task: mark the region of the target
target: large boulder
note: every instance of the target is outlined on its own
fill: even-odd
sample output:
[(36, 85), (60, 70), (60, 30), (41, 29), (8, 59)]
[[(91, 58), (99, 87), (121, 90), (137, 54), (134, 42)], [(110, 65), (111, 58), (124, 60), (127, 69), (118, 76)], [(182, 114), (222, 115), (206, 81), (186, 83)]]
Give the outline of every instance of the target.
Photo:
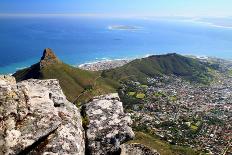
[(9, 76), (0, 76), (0, 154), (4, 154), (8, 155), (13, 154), (65, 154), (85, 155), (85, 152), (84, 130), (83, 132), (81, 117), (78, 108), (68, 101), (64, 95), (57, 80), (27, 80), (17, 84), (13, 78)]
[(87, 103), (83, 109), (84, 113), (88, 120), (88, 124), (86, 128), (86, 144), (87, 154), (96, 155), (116, 154), (120, 154), (120, 144), (124, 143), (134, 138), (134, 134), (130, 126), (132, 123), (131, 117), (123, 112), (123, 108), (122, 103), (119, 99), (118, 94), (108, 94), (110, 95), (99, 96), (94, 98), (91, 102)]

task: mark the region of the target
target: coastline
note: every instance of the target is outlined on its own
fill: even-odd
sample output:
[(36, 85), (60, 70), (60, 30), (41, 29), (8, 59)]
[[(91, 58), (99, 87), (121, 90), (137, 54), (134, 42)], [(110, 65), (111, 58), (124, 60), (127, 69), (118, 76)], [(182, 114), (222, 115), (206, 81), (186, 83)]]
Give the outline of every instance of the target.
[(73, 66), (84, 70), (95, 71), (99, 71), (111, 69), (115, 68), (120, 67), (136, 59), (140, 59), (148, 57), (154, 55), (158, 55), (156, 54), (144, 54), (146, 55), (138, 56), (139, 55), (132, 57), (126, 57), (122, 58), (114, 59), (101, 58), (100, 60), (92, 61), (93, 62), (88, 62), (80, 64)]
[(115, 68), (120, 67), (134, 60), (135, 59), (116, 59), (112, 60), (103, 60), (87, 63), (81, 64), (75, 67), (85, 70), (94, 71), (99, 71), (111, 69)]
[[(74, 22), (73, 20), (58, 20), (46, 23), (47, 19), (39, 18), (40, 26), (30, 27), (34, 22), (35, 19), (28, 21), (21, 18), (19, 24), (12, 26), (12, 23), (16, 22), (15, 19), (0, 20), (5, 23), (1, 25), (2, 29), (6, 26), (8, 33), (1, 31), (2, 35), (6, 36), (6, 38), (1, 38), (1, 41), (4, 46), (1, 47), (2, 51), (7, 51), (7, 54), (1, 57), (0, 73), (8, 74), (27, 67), (37, 62), (41, 47), (41, 45), (47, 45), (50, 41), (50, 39), (54, 39), (49, 46), (53, 47), (57, 51), (59, 56), (68, 64), (75, 66), (93, 61), (97, 61), (103, 57), (115, 59), (116, 58), (128, 58), (136, 56), (141, 57), (147, 53), (158, 54), (165, 54), (171, 50), (184, 55), (200, 55), (204, 52), (204, 55), (217, 57), (225, 59), (231, 59), (231, 43), (230, 45), (232, 31), (230, 29), (216, 28), (211, 25), (205, 24), (208, 22), (228, 26), (228, 24), (220, 21), (205, 19), (201, 19), (195, 18), (184, 18), (182, 21), (177, 18), (170, 20), (166, 18), (152, 18), (148, 20), (138, 19), (128, 20), (130, 21), (119, 19), (110, 21), (103, 19), (100, 21), (96, 21), (93, 19), (88, 19), (94, 24), (89, 24), (88, 21), (78, 19)], [(35, 39), (28, 39), (28, 37), (39, 38), (45, 38), (38, 44)], [(77, 29), (72, 29), (71, 25), (75, 26)], [(24, 54), (18, 54), (21, 50)], [(61, 27), (57, 27), (57, 25), (64, 25)], [(14, 31), (19, 34), (15, 36)], [(28, 25), (24, 29), (24, 25)], [(17, 39), (17, 43), (13, 42)], [(44, 37), (45, 32), (47, 37)], [(25, 42), (22, 40), (28, 40)], [(201, 21), (204, 23), (199, 23)]]
[[(83, 63), (75, 64), (69, 64), (72, 65), (74, 67), (79, 68), (84, 70), (95, 71), (99, 71), (111, 69), (115, 68), (120, 67), (136, 59), (139, 59), (148, 57), (152, 55), (163, 55), (162, 54), (155, 54), (146, 54), (142, 56), (127, 57), (121, 58), (112, 59), (104, 58), (95, 58), (95, 60), (91, 61), (87, 61)], [(31, 61), (28, 63), (14, 63), (13, 66), (14, 67), (10, 66), (5, 67), (6, 69), (0, 67), (0, 74), (10, 75), (14, 74), (17, 70), (20, 70), (29, 67), (30, 65), (35, 63), (37, 61)], [(232, 59), (227, 58), (229, 59), (222, 58), (215, 56), (198, 55), (190, 54), (180, 54), (187, 57), (196, 58), (202, 60), (210, 59), (214, 58), (215, 59), (219, 59), (232, 62)], [(167, 52), (165, 54), (169, 53), (171, 52)]]

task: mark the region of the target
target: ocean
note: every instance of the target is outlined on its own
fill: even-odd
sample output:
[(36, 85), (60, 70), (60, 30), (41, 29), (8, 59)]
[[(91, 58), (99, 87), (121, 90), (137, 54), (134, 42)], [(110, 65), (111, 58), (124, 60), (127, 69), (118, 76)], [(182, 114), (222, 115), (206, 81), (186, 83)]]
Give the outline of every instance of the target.
[(34, 63), (38, 62), (44, 49), (48, 47), (52, 49), (60, 59), (69, 64), (75, 65), (108, 59), (122, 59), (142, 57), (147, 55), (158, 54), (173, 53), (174, 52), (185, 55), (210, 56), (228, 59), (232, 59), (232, 27), (227, 27), (210, 24), (206, 22), (202, 22), (191, 20), (187, 20), (163, 18), (144, 19), (89, 17), (0, 17), (0, 74), (14, 73), (15, 71), (29, 66)]

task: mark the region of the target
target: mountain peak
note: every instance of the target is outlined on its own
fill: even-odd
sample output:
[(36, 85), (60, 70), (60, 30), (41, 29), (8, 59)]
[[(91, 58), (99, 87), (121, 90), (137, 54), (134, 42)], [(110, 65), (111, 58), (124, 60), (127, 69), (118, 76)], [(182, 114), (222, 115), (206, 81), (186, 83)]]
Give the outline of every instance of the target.
[(42, 68), (49, 65), (54, 64), (60, 63), (61, 62), (57, 57), (52, 50), (53, 49), (47, 48), (45, 50), (44, 48), (43, 56), (41, 58), (40, 63), (40, 67)]

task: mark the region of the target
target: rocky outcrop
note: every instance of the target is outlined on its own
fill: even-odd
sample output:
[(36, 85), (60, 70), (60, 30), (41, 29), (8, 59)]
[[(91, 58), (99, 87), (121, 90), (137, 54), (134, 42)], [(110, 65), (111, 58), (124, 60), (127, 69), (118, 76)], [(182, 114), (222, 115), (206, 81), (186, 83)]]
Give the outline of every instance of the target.
[[(12, 155), (39, 154), (48, 155), (52, 154), (61, 155), (65, 154), (80, 155), (89, 154), (94, 155), (117, 154), (121, 153), (120, 145), (125, 142), (133, 138), (134, 134), (132, 130), (129, 126), (132, 122), (129, 116), (124, 113), (122, 103), (119, 99), (118, 94), (112, 94), (96, 97), (90, 102), (85, 105), (82, 109), (83, 119), (78, 108), (67, 100), (60, 87), (58, 80), (53, 79), (47, 80), (41, 80), (31, 79), (17, 83), (13, 77), (9, 76), (0, 76), (0, 155)], [(85, 132), (82, 126), (82, 120), (89, 123), (85, 125), (86, 129)]]
[(3, 85), (8, 83), (15, 84), (16, 84), (16, 81), (14, 77), (7, 75), (0, 75), (0, 85)]
[(131, 144), (125, 144), (121, 145), (121, 155), (161, 155), (155, 150), (153, 150), (148, 147), (138, 143), (133, 143)]
[(14, 78), (7, 76), (0, 76), (0, 154), (43, 154), (72, 154), (83, 155), (85, 152), (84, 132), (82, 126), (82, 122), (79, 110), (73, 104), (66, 100), (57, 80), (28, 80), (16, 84)]
[(46, 66), (54, 64), (61, 63), (61, 62), (56, 56), (53, 51), (49, 48), (46, 48), (43, 53), (43, 56), (41, 57), (40, 64), (40, 68), (46, 67)]
[(108, 95), (100, 96), (93, 99), (93, 101), (86, 104), (84, 108), (85, 114), (89, 121), (86, 132), (86, 147), (88, 151), (87, 154), (97, 155), (116, 154), (120, 154), (120, 144), (121, 144), (133, 138), (134, 134), (132, 130), (129, 126), (132, 122), (130, 117), (123, 112), (123, 108), (122, 103), (119, 99), (118, 94), (110, 94)]

